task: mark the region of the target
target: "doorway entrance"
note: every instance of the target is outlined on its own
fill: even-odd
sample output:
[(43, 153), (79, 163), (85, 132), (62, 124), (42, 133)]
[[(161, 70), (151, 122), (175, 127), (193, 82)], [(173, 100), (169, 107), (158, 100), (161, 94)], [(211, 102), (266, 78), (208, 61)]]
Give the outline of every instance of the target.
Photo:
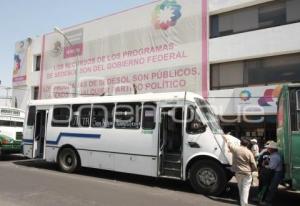
[(159, 144), (160, 148), (159, 153), (160, 166), (159, 172), (160, 176), (165, 176), (169, 177), (182, 178), (182, 158), (183, 130), (182, 132), (183, 124), (183, 107), (168, 107), (166, 108), (161, 108), (161, 118), (160, 131)]
[(48, 116), (48, 111), (46, 110), (37, 110), (36, 115), (35, 128), (34, 137), (33, 154), (33, 158), (44, 158), (45, 144), (46, 128)]

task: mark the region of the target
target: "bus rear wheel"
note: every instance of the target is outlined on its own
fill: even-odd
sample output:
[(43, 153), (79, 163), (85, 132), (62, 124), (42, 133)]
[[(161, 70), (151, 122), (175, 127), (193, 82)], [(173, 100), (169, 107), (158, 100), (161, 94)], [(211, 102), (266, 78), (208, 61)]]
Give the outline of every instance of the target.
[(59, 152), (58, 159), (58, 164), (60, 168), (60, 170), (66, 173), (73, 173), (80, 165), (80, 163), (79, 158), (75, 150), (71, 148), (64, 148)]
[(213, 161), (207, 160), (203, 160), (197, 162), (191, 166), (189, 180), (192, 187), (197, 193), (199, 193), (207, 195), (220, 195), (225, 189), (227, 182), (227, 178), (225, 170), (221, 165)]

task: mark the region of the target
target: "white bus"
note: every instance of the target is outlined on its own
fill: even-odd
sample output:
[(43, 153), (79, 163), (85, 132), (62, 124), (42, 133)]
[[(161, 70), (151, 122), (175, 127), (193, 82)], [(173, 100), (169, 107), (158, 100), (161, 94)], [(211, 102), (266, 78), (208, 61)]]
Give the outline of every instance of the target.
[[(196, 192), (208, 194), (219, 194), (223, 191), (227, 182), (232, 176), (228, 169), (231, 165), (231, 157), (221, 136), (223, 132), (216, 117), (207, 102), (200, 96), (192, 93), (181, 92), (177, 93), (163, 93), (97, 97), (84, 97), (63, 99), (41, 100), (32, 101), (28, 106), (23, 142), (24, 146), (24, 155), (30, 158), (41, 158), (49, 162), (56, 162), (62, 171), (70, 173), (81, 166), (156, 177), (180, 179), (189, 181)], [(232, 138), (238, 144), (239, 140)]]
[(21, 146), (23, 134), (23, 124), (25, 115), (24, 111), (19, 109), (8, 107), (0, 107), (0, 155), (4, 154), (5, 153), (21, 153)]

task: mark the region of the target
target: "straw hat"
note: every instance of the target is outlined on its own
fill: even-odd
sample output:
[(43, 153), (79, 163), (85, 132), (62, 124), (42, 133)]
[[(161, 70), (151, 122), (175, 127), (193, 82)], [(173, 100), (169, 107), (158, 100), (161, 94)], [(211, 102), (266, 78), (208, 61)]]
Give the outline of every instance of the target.
[(265, 147), (268, 145), (272, 142), (275, 142), (272, 140), (270, 140), (266, 142), (264, 146)]
[(271, 142), (264, 147), (268, 148), (273, 149), (278, 149), (278, 144), (275, 142)]

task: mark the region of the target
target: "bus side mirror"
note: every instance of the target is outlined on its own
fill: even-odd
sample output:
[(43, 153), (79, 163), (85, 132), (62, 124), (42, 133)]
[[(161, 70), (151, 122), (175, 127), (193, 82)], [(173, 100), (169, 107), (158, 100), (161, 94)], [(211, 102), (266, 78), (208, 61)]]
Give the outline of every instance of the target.
[(206, 131), (207, 125), (203, 124), (204, 123), (197, 121), (195, 121), (191, 123), (191, 127), (190, 128), (192, 133), (204, 133)]

